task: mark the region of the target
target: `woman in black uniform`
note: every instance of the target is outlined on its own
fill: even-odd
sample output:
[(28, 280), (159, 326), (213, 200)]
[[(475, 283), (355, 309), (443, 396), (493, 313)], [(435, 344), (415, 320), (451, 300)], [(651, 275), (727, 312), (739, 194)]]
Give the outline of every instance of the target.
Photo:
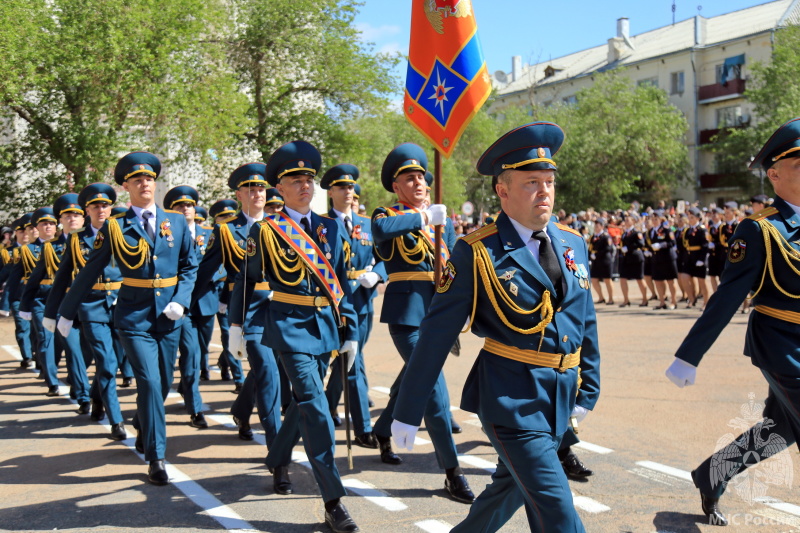
[[(653, 213), (658, 217), (658, 224), (654, 226), (647, 238), (649, 246), (653, 250), (652, 269), (652, 276), (656, 286), (659, 300), (659, 305), (654, 309), (676, 309), (676, 291), (675, 280), (677, 276), (677, 267), (676, 242), (674, 233), (668, 223), (663, 210), (658, 210)], [(669, 287), (671, 299), (671, 306), (666, 305), (666, 291)]]
[[(598, 218), (595, 222), (595, 232), (589, 244), (589, 248), (591, 263), (591, 278), (593, 286), (598, 295), (598, 299), (595, 303), (605, 303), (610, 306), (614, 303), (613, 296), (613, 289), (612, 270), (616, 248), (613, 243), (613, 240), (606, 230), (606, 221), (602, 218)], [(608, 294), (608, 299), (606, 300), (603, 295), (600, 281), (605, 281)]]
[(643, 234), (635, 228), (640, 219), (637, 214), (626, 214), (623, 219), (624, 231), (621, 237), (620, 250), (621, 254), (619, 263), (621, 288), (623, 296), (623, 301), (620, 307), (630, 306), (628, 294), (628, 280), (637, 280), (642, 297), (642, 303), (638, 306), (643, 307), (648, 306), (647, 291), (643, 280), (644, 274), (644, 259), (643, 250), (646, 246)]

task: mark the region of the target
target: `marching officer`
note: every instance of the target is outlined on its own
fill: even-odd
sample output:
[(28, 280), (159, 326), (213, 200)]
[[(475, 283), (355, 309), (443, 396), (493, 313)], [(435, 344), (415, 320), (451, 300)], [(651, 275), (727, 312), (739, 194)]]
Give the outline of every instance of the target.
[(707, 273), (711, 283), (711, 294), (717, 290), (718, 282), (718, 278), (722, 271), (726, 257), (726, 253), (722, 249), (720, 238), (723, 225), (722, 220), (724, 213), (724, 208), (716, 207), (710, 210), (710, 217), (707, 234), (709, 255), (708, 256), (708, 266)]
[(645, 260), (643, 253), (646, 246), (643, 233), (636, 227), (639, 221), (639, 215), (632, 213), (624, 215), (623, 222), (625, 228), (620, 240), (620, 283), (623, 296), (621, 307), (630, 306), (628, 287), (628, 280), (635, 280), (638, 284), (643, 302), (638, 305), (645, 308), (648, 304), (647, 299), (647, 290), (643, 281)]
[(167, 212), (155, 204), (156, 180), (161, 172), (161, 162), (155, 155), (147, 152), (134, 152), (120, 158), (114, 170), (115, 181), (130, 195), (131, 206), (124, 214), (108, 219), (95, 237), (89, 259), (73, 281), (72, 286), (59, 307), (60, 316), (57, 327), (62, 333), (68, 332), (78, 312), (79, 305), (93, 289), (99, 277), (113, 258), (120, 269), (122, 281), (114, 314), (114, 325), (134, 373), (137, 385), (137, 411), (132, 424), (137, 429), (136, 448), (149, 461), (148, 478), (152, 484), (165, 485), (170, 482), (164, 464), (166, 453), (166, 427), (164, 403), (172, 383), (183, 318), (188, 307), (197, 272), (195, 245), (183, 216), (174, 212)]
[[(354, 188), (359, 176), (359, 169), (355, 165), (341, 164), (330, 168), (323, 177), (320, 184), (322, 189), (327, 190), (332, 206), (328, 213), (329, 217), (339, 222), (339, 229), (344, 241), (345, 262), (347, 270), (347, 283), (351, 286), (353, 307), (358, 317), (359, 349), (353, 367), (348, 376), (350, 408), (355, 434), (354, 443), (362, 447), (377, 449), (378, 444), (372, 432), (368, 399), (368, 388), (363, 350), (367, 340), (369, 328), (367, 322), (371, 316), (377, 284), (382, 281), (385, 270), (382, 262), (376, 263), (374, 255), (370, 220), (357, 214), (352, 208)], [(337, 409), (343, 386), (341, 378), (341, 360), (337, 358), (331, 364), (331, 373), (326, 392), (334, 425), (341, 425)]]
[[(730, 478), (748, 467), (746, 458), (771, 456), (794, 444), (800, 436), (800, 346), (797, 341), (797, 326), (800, 322), (800, 278), (796, 275), (800, 256), (800, 145), (800, 118), (795, 118), (781, 126), (766, 143), (749, 168), (763, 167), (776, 195), (773, 204), (741, 221), (728, 248), (727, 264), (722, 274), (720, 286), (677, 351), (676, 358), (665, 374), (679, 387), (694, 384), (698, 364), (751, 290), (755, 313), (751, 313), (746, 334), (744, 353), (763, 374), (769, 387), (763, 415), (766, 420), (747, 431), (747, 436), (738, 437), (737, 443), (745, 443), (746, 450), (738, 447), (732, 455), (726, 447), (710, 457), (692, 472), (692, 478), (701, 495), (701, 507), (711, 524), (726, 525), (727, 521), (717, 504)], [(767, 440), (775, 445), (759, 448), (759, 443)]]
[[(594, 234), (591, 239), (589, 245), (591, 264), (590, 272), (592, 285), (598, 296), (597, 304), (602, 303), (608, 305), (614, 305), (612, 272), (613, 268), (616, 249), (612, 238), (607, 231), (607, 221), (603, 218), (599, 218), (595, 221), (594, 230)], [(603, 296), (601, 281), (605, 283), (608, 295), (607, 301)]]
[(20, 368), (29, 368), (33, 363), (31, 322), (19, 316), (19, 293), (21, 285), (22, 270), (21, 263), (21, 251), (29, 242), (25, 226), (30, 221), (31, 213), (26, 213), (12, 223), (12, 227), (15, 233), (15, 243), (9, 251), (10, 260), (0, 272), (0, 283), (5, 283), (3, 290), (7, 296), (10, 310), (15, 326), (15, 336), (21, 355)]
[[(675, 235), (668, 223), (663, 210), (654, 210), (652, 215), (653, 221), (653, 226), (646, 236), (648, 246), (652, 252), (652, 278), (656, 286), (659, 303), (654, 309), (674, 310), (677, 304), (675, 282), (678, 276), (676, 244)], [(668, 287), (672, 304), (668, 306), (666, 302)]]
[[(340, 500), (346, 493), (334, 460), (334, 428), (322, 382), (332, 353), (338, 350), (338, 356), (347, 358), (349, 371), (358, 351), (357, 318), (352, 308), (350, 287), (347, 282), (342, 241), (337, 222), (311, 212), (310, 205), (314, 190), (314, 178), (321, 165), (321, 155), (314, 146), (304, 141), (294, 141), (280, 147), (271, 156), (266, 166), (266, 179), (283, 197), (285, 204), (282, 211), (269, 215), (251, 230), (247, 245), (248, 264), (242, 280), (249, 287), (265, 276), (273, 292), (267, 314), (262, 318), (266, 324), (262, 341), (277, 353), (292, 385), (293, 399), (286, 412), (283, 424), (268, 453), (266, 463), (273, 475), (273, 485), (277, 493), (293, 493), (288, 473), (292, 450), (302, 434), (303, 444), (325, 505), (325, 521), (334, 532), (351, 532), (359, 529)], [(232, 296), (232, 305), (238, 307), (239, 290)], [(235, 323), (232, 315), (232, 336)]]
[(556, 450), (573, 417), (578, 421), (595, 406), (599, 393), (599, 356), (595, 311), (590, 290), (588, 246), (577, 231), (551, 221), (555, 192), (555, 163), (552, 158), (562, 144), (564, 134), (558, 125), (542, 122), (520, 126), (501, 137), (484, 153), (476, 165), (479, 173), (493, 176), (502, 208), (497, 220), (457, 242), (419, 333), (426, 343), (417, 345), (408, 363), (406, 376), (401, 385), (391, 430), (398, 446), (411, 448), (428, 399), (451, 347), (467, 318), (472, 332), (486, 340), (464, 387), (461, 408), (478, 415), (499, 458), (492, 482), (471, 506), (468, 517), (452, 531), (497, 531), (524, 504), (531, 532), (585, 531), (574, 508), (567, 478), (558, 461)]
[[(708, 237), (706, 227), (701, 223), (702, 217), (702, 211), (696, 207), (692, 207), (687, 211), (688, 225), (683, 232), (681, 238), (686, 254), (685, 271), (689, 278), (686, 284), (688, 299), (687, 309), (695, 306), (698, 296), (702, 296), (704, 305), (707, 304), (709, 296), (706, 281), (708, 257), (709, 252), (708, 245)], [(696, 280), (699, 287), (700, 295), (695, 294), (694, 287), (694, 280)]]
[[(92, 417), (97, 420), (102, 419), (107, 411), (111, 427), (111, 439), (123, 440), (127, 437), (117, 393), (115, 377), (119, 365), (112, 334), (113, 307), (123, 280), (116, 264), (109, 264), (95, 281), (91, 291), (79, 305), (78, 313), (83, 344), (89, 348), (94, 357), (96, 369), (90, 392), (92, 403)], [(97, 234), (110, 216), (112, 204), (116, 201), (116, 193), (111, 186), (103, 183), (95, 183), (87, 186), (77, 196), (77, 203), (88, 216), (89, 223), (81, 231), (72, 233), (68, 240), (45, 307), (44, 316), (49, 324), (55, 325), (59, 307), (74, 278), (88, 259)]]
[[(219, 293), (215, 294), (215, 308), (212, 315), (212, 319), (206, 323), (204, 329), (198, 329), (198, 339), (200, 352), (199, 373), (199, 377), (200, 381), (206, 381), (210, 379), (209, 370), (209, 346), (213, 332), (213, 316), (217, 313), (219, 301)], [(213, 222), (210, 226), (207, 222), (209, 214), (206, 208), (202, 206), (194, 205), (195, 213), (194, 220), (197, 225), (208, 232), (204, 235), (202, 244), (198, 243), (197, 245), (202, 247), (202, 255), (204, 255), (207, 239), (213, 230)], [(201, 256), (198, 261), (202, 260)]]
[[(446, 215), (446, 206), (439, 204), (424, 208), (428, 192), (425, 177), (428, 161), (424, 150), (413, 143), (404, 143), (392, 150), (385, 159), (380, 178), (385, 189), (396, 194), (398, 201), (394, 206), (377, 208), (372, 214), (372, 230), (378, 258), (384, 262), (389, 281), (384, 294), (381, 322), (389, 324), (389, 331), (396, 348), (404, 361), (408, 361), (420, 338), (419, 326), (428, 309), (436, 289), (434, 285), (434, 225), (443, 225), (442, 259), (446, 260), (456, 241), (453, 225)], [(438, 465), (446, 472), (445, 488), (454, 500), (464, 503), (472, 503), (474, 496), (458, 462), (458, 455), (452, 436), (449, 395), (443, 373), (439, 372), (431, 392), (426, 390), (425, 422), (435, 448)], [(376, 423), (373, 431), (379, 443), (382, 462), (390, 464), (400, 464), (403, 460), (392, 451), (390, 440), (393, 412), (397, 397), (398, 386), (405, 372), (405, 365), (391, 388), (389, 402)]]

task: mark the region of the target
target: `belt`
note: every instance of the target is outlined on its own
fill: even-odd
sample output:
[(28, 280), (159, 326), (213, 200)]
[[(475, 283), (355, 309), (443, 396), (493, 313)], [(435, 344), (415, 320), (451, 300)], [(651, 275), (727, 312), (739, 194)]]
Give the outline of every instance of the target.
[(364, 274), (368, 271), (364, 269), (362, 270), (352, 270), (347, 272), (347, 278), (351, 280), (353, 280), (357, 279), (360, 275)]
[(389, 283), (396, 281), (425, 281), (434, 282), (434, 272), (399, 272), (395, 273), (389, 274)]
[(330, 301), (327, 297), (317, 296), (309, 296), (297, 295), (273, 291), (272, 301), (281, 302), (296, 305), (314, 307), (318, 308), (331, 305)]
[(95, 283), (92, 287), (93, 290), (111, 291), (120, 289), (122, 285), (122, 282), (108, 282), (104, 283)]
[(755, 310), (763, 314), (785, 321), (797, 324), (800, 324), (800, 313), (791, 311), (777, 309), (763, 305), (756, 305)]
[(688, 251), (700, 251), (702, 248), (702, 246), (687, 246), (685, 249)]
[[(270, 290), (270, 287), (268, 282), (258, 282), (257, 284), (256, 282), (254, 289), (256, 290), (265, 291)], [(231, 282), (233, 283), (228, 283), (228, 289), (229, 291), (233, 291), (235, 284), (235, 283)]]
[(39, 285), (52, 285), (54, 280), (50, 279), (44, 279), (39, 282)]
[(554, 354), (522, 349), (506, 345), (492, 339), (486, 337), (483, 349), (493, 354), (524, 363), (545, 367), (552, 368), (562, 372), (579, 365), (581, 348), (572, 354)]
[(178, 276), (168, 278), (143, 279), (123, 277), (122, 285), (131, 287), (144, 288), (158, 288), (175, 286), (178, 282)]

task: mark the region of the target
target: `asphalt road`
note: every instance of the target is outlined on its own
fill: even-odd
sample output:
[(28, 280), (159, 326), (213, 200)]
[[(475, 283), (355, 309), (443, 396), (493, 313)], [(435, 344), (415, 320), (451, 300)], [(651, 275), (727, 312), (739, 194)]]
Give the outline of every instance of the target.
[[(216, 371), (201, 387), (210, 429), (192, 429), (180, 397), (173, 393), (167, 402), (168, 452), (172, 485), (160, 488), (146, 483), (146, 465), (133, 449), (133, 432), (128, 423), (129, 440), (117, 443), (106, 438), (109, 428), (75, 413), (76, 405), (68, 399), (66, 386), (60, 398), (45, 398), (45, 387), (32, 371), (19, 368), (11, 319), (0, 319), (0, 528), (4, 530), (140, 531), (252, 530), (295, 533), (326, 531), (323, 503), (299, 445), (291, 472), (296, 494), (282, 497), (272, 492), (272, 480), (263, 463), (266, 449), (254, 416), (257, 441), (241, 442), (227, 410), (234, 398), (232, 382), (221, 382)], [(570, 482), (579, 513), (588, 532), (695, 532), (720, 531), (703, 523), (698, 494), (688, 479), (689, 471), (714, 450), (718, 441), (735, 430), (766, 397), (767, 386), (759, 371), (741, 354), (748, 315), (737, 314), (701, 364), (696, 386), (679, 390), (663, 376), (674, 352), (699, 313), (696, 309), (668, 311), (643, 310), (635, 306), (626, 308), (602, 305), (598, 308), (602, 363), (602, 390), (599, 404), (581, 425), (579, 436), (585, 441), (575, 450), (595, 474), (585, 482)], [(448, 499), (427, 433), (422, 429), (414, 452), (400, 451), (405, 463), (395, 468), (380, 462), (377, 451), (354, 447), (354, 469), (347, 467), (344, 429), (337, 430), (338, 467), (351, 494), (344, 501), (363, 532), (444, 532), (467, 516), (467, 506)], [(768, 476), (767, 461), (735, 479), (721, 503), (732, 522), (728, 532), (800, 532), (800, 501), (794, 488), (800, 481), (800, 458), (796, 447), (786, 453), (781, 480)], [(488, 483), (496, 458), (473, 414), (455, 409), (453, 415), (465, 430), (455, 438), (465, 472), (476, 494)], [(402, 363), (391, 342), (386, 326), (376, 322), (366, 353), (374, 421), (386, 403), (388, 390)], [(462, 335), (462, 356), (450, 358), (445, 368), (453, 405), (459, 405), (461, 388), (482, 342), (470, 334)], [(135, 389), (120, 389), (123, 410), (128, 422), (135, 409)], [(523, 510), (502, 529), (508, 532), (529, 531)], [(219, 347), (214, 345), (211, 360), (215, 362)], [(62, 363), (60, 378), (67, 378)]]

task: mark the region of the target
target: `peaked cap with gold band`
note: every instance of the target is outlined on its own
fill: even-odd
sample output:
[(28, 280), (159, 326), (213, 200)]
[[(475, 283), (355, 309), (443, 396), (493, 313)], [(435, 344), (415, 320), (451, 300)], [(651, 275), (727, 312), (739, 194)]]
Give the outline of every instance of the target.
[(85, 210), (88, 205), (96, 203), (102, 203), (113, 204), (116, 200), (117, 196), (115, 190), (110, 185), (103, 183), (94, 183), (86, 186), (78, 195), (78, 202)]
[(393, 192), (392, 185), (394, 181), (401, 173), (416, 170), (426, 173), (428, 166), (428, 159), (424, 149), (417, 145), (412, 143), (403, 143), (394, 148), (388, 155), (383, 164), (381, 174), (381, 181), (385, 189), (390, 192)]
[(428, 191), (430, 191), (434, 180), (434, 176), (430, 171), (426, 171), (425, 176), (426, 186)]
[(209, 216), (215, 219), (219, 216), (234, 215), (238, 210), (238, 201), (231, 199), (224, 199), (216, 202), (212, 205), (209, 211)]
[(33, 225), (37, 225), (41, 222), (50, 221), (48, 222), (58, 223), (57, 219), (52, 208), (50, 207), (43, 207), (34, 211), (31, 218), (31, 222)]
[(190, 203), (196, 206), (199, 200), (199, 195), (196, 189), (188, 185), (179, 185), (166, 192), (164, 199), (164, 207), (167, 209), (173, 209), (174, 206), (179, 203)]
[(480, 174), (493, 177), (493, 184), (503, 171), (511, 169), (524, 171), (541, 170), (558, 170), (553, 158), (563, 143), (565, 135), (562, 129), (558, 125), (548, 122), (535, 122), (515, 128), (501, 137), (491, 146), (484, 153), (479, 160), (476, 167)]
[(347, 164), (339, 164), (329, 169), (324, 175), (320, 183), (320, 187), (326, 190), (338, 185), (347, 185), (351, 184), (355, 185), (359, 177), (359, 170), (355, 165)]
[(311, 144), (300, 139), (283, 145), (272, 154), (266, 166), (266, 179), (272, 187), (276, 186), (284, 176), (301, 175), (316, 176), (321, 167), (321, 153)]
[(266, 178), (266, 165), (261, 162), (254, 162), (243, 164), (232, 172), (228, 181), (229, 188), (234, 191), (238, 190), (241, 186), (260, 186), (267, 187), (268, 185)]
[(114, 177), (117, 184), (121, 185), (129, 179), (135, 176), (144, 175), (157, 179), (161, 171), (161, 163), (157, 156), (148, 152), (132, 152), (122, 157), (118, 162), (115, 168)]
[(355, 184), (354, 185), (354, 189), (353, 194), (354, 198), (360, 198), (361, 194), (361, 186), (357, 183)]
[(787, 122), (777, 129), (763, 147), (750, 164), (749, 168), (754, 169), (761, 165), (764, 170), (769, 169), (773, 164), (782, 159), (796, 157), (800, 157), (800, 116)]
[(201, 223), (207, 220), (208, 216), (208, 212), (205, 207), (195, 205), (195, 214), (194, 221)]
[(275, 187), (267, 189), (266, 194), (266, 200), (265, 205), (284, 205), (284, 199)]
[(67, 193), (62, 195), (56, 199), (53, 206), (53, 210), (56, 217), (60, 217), (62, 214), (71, 212), (81, 214), (79, 215), (84, 215), (84, 211), (79, 202), (79, 195), (76, 193)]
[(25, 213), (20, 217), (13, 222), (12, 226), (15, 231), (24, 231), (25, 227), (30, 224), (31, 216), (32, 218), (32, 213)]

